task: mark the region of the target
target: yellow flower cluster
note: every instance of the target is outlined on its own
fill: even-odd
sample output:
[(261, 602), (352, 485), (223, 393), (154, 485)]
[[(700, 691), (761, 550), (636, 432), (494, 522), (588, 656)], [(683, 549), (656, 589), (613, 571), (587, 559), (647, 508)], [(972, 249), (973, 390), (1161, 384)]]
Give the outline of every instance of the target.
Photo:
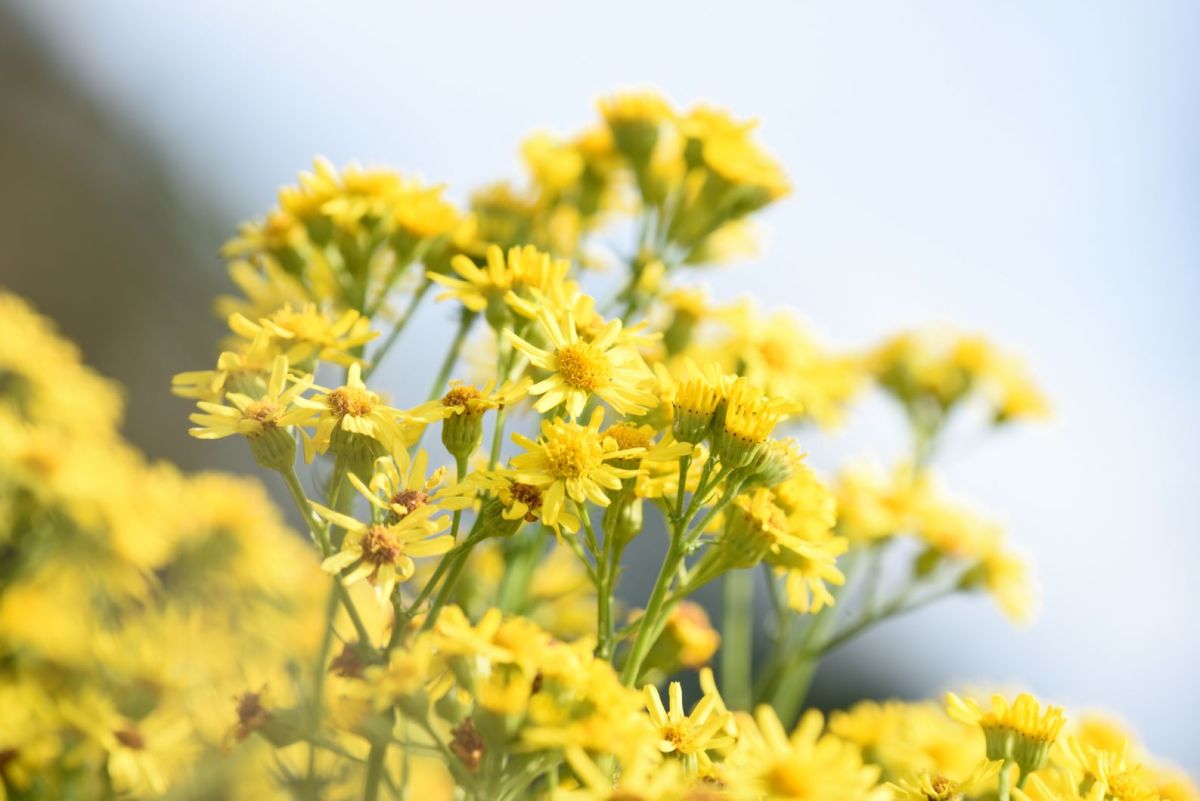
[[(317, 167), (225, 248), (240, 296), (219, 301), (231, 332), (213, 368), (177, 374), (172, 391), (196, 403), (190, 434), (201, 440), (241, 441), (289, 498), (311, 543), (291, 535), (257, 486), (218, 475), (190, 477), (144, 461), (117, 438), (118, 396), (20, 302), (0, 295), (0, 789), (18, 799), (141, 797), (630, 801), (908, 801), (1195, 800), (1185, 780), (1140, 765), (1093, 729), (1064, 738), (1062, 713), (1027, 696), (982, 707), (953, 697), (950, 717), (934, 704), (863, 704), (829, 718), (804, 708), (809, 683), (822, 657), (874, 625), (950, 594), (984, 588), (1018, 619), (1032, 608), (1026, 569), (991, 523), (945, 495), (930, 473), (952, 412), (979, 389), (997, 422), (1035, 416), (1040, 398), (1018, 367), (976, 338), (946, 347), (909, 336), (857, 355), (825, 346), (790, 312), (717, 304), (678, 277), (741, 246), (754, 213), (789, 193), (787, 178), (754, 137), (755, 125), (705, 106), (681, 112), (653, 91), (603, 99), (600, 124), (568, 140), (538, 133), (521, 147), (533, 183), (524, 191), (501, 184), (475, 193), (462, 214), (433, 189), (384, 169)], [(851, 403), (874, 382), (903, 406), (914, 446), (893, 476), (844, 469), (830, 488), (795, 439), (850, 420)], [(412, 390), (412, 369), (391, 387), (377, 373), (425, 299), (450, 304), (457, 322), (427, 393)], [(580, 267), (600, 261), (597, 231), (632, 234), (617, 287), (605, 294)], [(658, 572), (648, 593), (626, 608), (631, 542)], [(712, 581), (723, 588), (719, 633), (694, 595)], [(923, 546), (907, 572), (882, 569), (903, 537)], [(689, 701), (675, 675), (695, 672), (702, 692)], [(408, 352), (410, 366), (428, 360), (429, 341)]]
[(233, 697), (267, 683), (283, 697), (289, 687), (287, 669), (305, 669), (320, 637), (320, 595), (312, 590), (318, 567), (255, 482), (218, 474), (184, 475), (169, 465), (149, 463), (117, 434), (121, 405), (116, 387), (80, 364), (77, 351), (21, 300), (0, 293), (0, 630), (0, 797), (48, 799), (159, 796), (172, 786), (229, 798), (254, 798), (254, 789), (271, 785), (271, 767), (259, 757), (224, 759), (221, 749), (236, 720)]

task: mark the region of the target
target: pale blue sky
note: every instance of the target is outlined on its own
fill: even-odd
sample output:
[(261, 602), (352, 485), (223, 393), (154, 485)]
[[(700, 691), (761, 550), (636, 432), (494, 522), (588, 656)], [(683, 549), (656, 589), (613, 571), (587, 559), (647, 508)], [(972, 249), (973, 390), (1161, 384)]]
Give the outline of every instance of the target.
[[(591, 119), (594, 97), (620, 86), (654, 84), (682, 104), (703, 99), (764, 119), (762, 136), (791, 171), (797, 194), (766, 216), (767, 242), (760, 260), (713, 276), (719, 294), (746, 290), (799, 308), (835, 342), (859, 346), (900, 327), (932, 320), (982, 330), (1027, 356), (1058, 407), (1057, 421), (957, 456), (949, 474), (955, 487), (999, 511), (1020, 544), (1036, 556), (1045, 593), (1045, 615), (1031, 630), (1012, 631), (984, 601), (955, 602), (896, 623), (842, 654), (845, 671), (895, 671), (915, 678), (897, 686), (931, 693), (958, 679), (1014, 681), (1076, 706), (1105, 705), (1133, 723), (1154, 750), (1200, 772), (1199, 636), (1200, 398), (1200, 275), (1197, 35), (1200, 3), (1155, 1), (601, 3), (159, 2), (152, 0), (21, 0), (91, 89), (146, 127), (185, 179), (241, 216), (258, 215), (314, 154), (394, 165), (447, 183), (460, 199), (473, 184), (517, 173), (515, 143), (533, 126), (568, 131)], [(899, 444), (882, 407), (870, 403), (844, 436), (809, 443), (818, 467)]]

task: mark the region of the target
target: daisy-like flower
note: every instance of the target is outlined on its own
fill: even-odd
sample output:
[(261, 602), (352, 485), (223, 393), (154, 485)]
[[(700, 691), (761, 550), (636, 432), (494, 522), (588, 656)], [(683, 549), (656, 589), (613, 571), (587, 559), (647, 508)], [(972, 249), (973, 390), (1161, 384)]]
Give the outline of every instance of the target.
[(1047, 705), (1044, 711), (1038, 701), (1029, 693), (1020, 693), (1011, 705), (1002, 695), (993, 695), (990, 709), (985, 712), (973, 698), (962, 699), (952, 692), (946, 695), (947, 710), (952, 718), (969, 725), (977, 725), (984, 731), (987, 759), (1014, 760), (1020, 767), (1023, 774), (1037, 770), (1045, 765), (1052, 747), (1065, 722), (1061, 708)]
[(911, 778), (901, 779), (896, 783), (888, 783), (888, 787), (892, 789), (896, 801), (961, 801), (966, 796), (974, 796), (994, 783), (1003, 765), (1003, 760), (985, 760), (977, 765), (967, 776), (960, 781), (926, 771), (921, 771)]
[(704, 767), (711, 761), (708, 751), (723, 751), (734, 745), (734, 738), (724, 735), (723, 731), (729, 714), (723, 710), (719, 695), (714, 692), (706, 693), (689, 714), (684, 713), (681, 683), (672, 681), (669, 686), (669, 708), (665, 708), (658, 690), (654, 685), (646, 685), (643, 689), (646, 708), (656, 731), (658, 749), (665, 754), (678, 754), (693, 772)]
[(137, 721), (122, 715), (112, 705), (112, 701), (98, 696), (88, 696), (78, 702), (67, 702), (63, 710), (64, 717), (102, 746), (106, 753), (106, 769), (114, 790), (119, 794), (159, 796), (167, 792), (173, 782), (185, 774), (197, 751), (195, 735), (179, 711), (159, 708)]
[(364, 523), (311, 501), (314, 510), (324, 519), (346, 531), (340, 551), (325, 559), (321, 566), (325, 571), (336, 575), (351, 567), (341, 578), (346, 587), (366, 578), (373, 586), (380, 605), (388, 603), (397, 582), (407, 581), (416, 572), (413, 558), (443, 554), (454, 546), (453, 537), (438, 534), (450, 525), (446, 517), (433, 518), (439, 507), (425, 504), (389, 523)]
[(524, 523), (541, 521), (558, 533), (560, 528), (572, 533), (579, 531), (580, 521), (573, 511), (564, 507), (553, 524), (543, 519), (544, 490), (539, 487), (521, 480), (517, 471), (506, 469), (495, 469), (471, 473), (460, 483), (457, 491), (471, 499), (482, 493), (496, 504), (491, 509), (486, 499), (482, 511), (485, 521), (491, 516), (498, 518), (489, 521), (497, 537), (514, 533)]
[(380, 457), (375, 461), (370, 482), (365, 484), (354, 474), (347, 475), (350, 482), (377, 512), (376, 517), (387, 523), (392, 523), (434, 503), (439, 510), (452, 510), (465, 508), (471, 504), (471, 498), (448, 492), (449, 488), (439, 489), (448, 472), (443, 465), (427, 476), (429, 458), (426, 451), (422, 448), (412, 458), (404, 448), (392, 455)]
[(255, 388), (261, 388), (261, 376), (269, 371), (278, 352), (268, 335), (263, 334), (233, 350), (223, 351), (218, 358), (216, 370), (192, 371), (179, 373), (173, 376), (171, 391), (175, 396), (219, 403), (226, 391), (235, 391), (251, 395)]
[(560, 319), (548, 308), (539, 309), (537, 321), (550, 349), (542, 349), (507, 330), (505, 334), (512, 345), (527, 355), (534, 366), (553, 374), (529, 388), (530, 394), (543, 396), (535, 403), (535, 410), (544, 413), (562, 404), (571, 418), (576, 418), (582, 413), (589, 398), (594, 394), (622, 414), (642, 414), (658, 404), (658, 399), (648, 388), (654, 376), (635, 349), (621, 342), (622, 325), (619, 320), (609, 321), (595, 338), (585, 339), (580, 336), (572, 314), (568, 313)]
[(448, 289), (437, 296), (437, 300), (455, 299), (468, 309), (475, 312), (489, 311), (489, 322), (503, 318), (505, 312), (504, 299), (508, 291), (535, 289), (545, 291), (554, 283), (562, 281), (570, 269), (570, 263), (564, 259), (555, 259), (531, 246), (510, 248), (506, 256), (500, 247), (494, 245), (487, 248), (486, 264), (482, 269), (468, 257), (460, 255), (451, 259), (451, 268), (460, 277), (456, 278), (431, 271), (426, 276)]
[(771, 708), (761, 705), (753, 718), (743, 712), (737, 715), (741, 753), (734, 770), (733, 785), (744, 789), (754, 797), (775, 801), (793, 799), (800, 801), (880, 801), (891, 796), (887, 788), (877, 785), (880, 767), (865, 764), (858, 747), (828, 734), (822, 734), (823, 716), (816, 710), (807, 711), (790, 737)]
[(675, 462), (683, 456), (693, 453), (694, 446), (687, 443), (676, 442), (669, 432), (658, 442), (654, 442), (655, 430), (649, 425), (637, 425), (627, 422), (618, 422), (602, 432), (603, 436), (613, 438), (620, 450), (641, 449), (637, 455), (626, 460), (621, 466), (636, 467), (645, 462)]
[(565, 749), (566, 760), (581, 783), (577, 789), (555, 790), (555, 797), (567, 801), (611, 801), (615, 799), (636, 799), (640, 801), (675, 801), (681, 798), (705, 798), (701, 793), (694, 796), (687, 793), (689, 783), (679, 762), (662, 762), (652, 751), (642, 750), (627, 764), (623, 766), (615, 787), (610, 771), (601, 768), (587, 752), (578, 746), (570, 746)]
[(307, 425), (317, 414), (311, 407), (295, 405), (294, 401), (308, 389), (312, 382), (312, 375), (299, 376), (287, 387), (289, 375), (289, 359), (281, 354), (274, 359), (265, 393), (257, 399), (235, 392), (230, 392), (225, 395), (226, 404), (199, 401), (197, 405), (204, 413), (193, 413), (189, 419), (198, 425), (188, 430), (191, 436), (201, 439), (218, 439), (234, 435), (242, 435), (252, 439), (272, 430)]
[(298, 404), (317, 410), (319, 414), (313, 435), (304, 437), (305, 460), (311, 462), (315, 454), (323, 454), (333, 447), (337, 453), (343, 445), (353, 447), (352, 439), (357, 436), (375, 441), (387, 451), (401, 450), (409, 436), (401, 423), (402, 413), (383, 404), (376, 393), (367, 389), (361, 377), (361, 366), (356, 363), (349, 367), (346, 385), (333, 389), (317, 388), (321, 395), (310, 399), (297, 399)]
[(423, 423), (442, 420), (442, 441), (449, 452), (457, 458), (466, 459), (478, 448), (483, 436), (483, 416), (489, 410), (503, 409), (517, 401), (525, 395), (531, 382), (526, 376), (515, 382), (506, 382), (496, 389), (494, 380), (488, 381), (482, 389), (457, 381), (453, 382), (449, 391), (441, 398), (430, 401), (409, 411), (409, 415)]
[(379, 332), (372, 330), (370, 320), (355, 310), (347, 310), (335, 317), (318, 309), (314, 303), (297, 308), (288, 304), (255, 323), (239, 313), (229, 316), (229, 327), (238, 335), (250, 340), (263, 335), (269, 336), (293, 364), (306, 364), (314, 360), (326, 361), (348, 366), (362, 361), (352, 351), (377, 337)]
[(603, 409), (597, 408), (587, 426), (559, 418), (543, 421), (541, 429), (541, 437), (536, 441), (518, 433), (512, 435), (515, 442), (527, 450), (511, 461), (519, 480), (543, 491), (541, 518), (547, 525), (556, 526), (564, 510), (568, 498), (578, 503), (589, 501), (603, 507), (609, 506), (609, 499), (605, 491), (620, 489), (622, 479), (636, 476), (637, 470), (618, 467), (609, 463), (640, 454), (640, 449), (619, 450), (615, 439), (599, 434), (604, 415)]

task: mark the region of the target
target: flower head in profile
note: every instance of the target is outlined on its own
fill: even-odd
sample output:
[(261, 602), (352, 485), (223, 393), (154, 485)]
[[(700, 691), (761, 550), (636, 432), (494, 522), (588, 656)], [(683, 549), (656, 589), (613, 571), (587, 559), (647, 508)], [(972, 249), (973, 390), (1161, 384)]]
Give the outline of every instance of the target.
[(495, 324), (506, 317), (505, 296), (511, 291), (547, 290), (555, 283), (563, 280), (570, 268), (570, 263), (564, 259), (553, 259), (550, 255), (530, 246), (510, 248), (506, 254), (500, 247), (493, 245), (487, 248), (485, 264), (481, 267), (465, 255), (455, 256), (450, 263), (456, 277), (429, 272), (427, 278), (447, 288), (437, 296), (437, 300), (455, 299), (472, 312), (487, 312), (489, 321)]
[(289, 304), (254, 322), (237, 312), (229, 317), (229, 326), (236, 334), (251, 341), (261, 336), (269, 337), (273, 345), (289, 358), (292, 364), (312, 365), (317, 360), (347, 366), (362, 361), (354, 352), (379, 334), (371, 328), (370, 320), (354, 310), (347, 310), (336, 316), (318, 309), (315, 304), (306, 304), (297, 308)]
[(256, 399), (237, 392), (227, 392), (224, 404), (201, 401), (197, 404), (202, 412), (189, 416), (196, 427), (189, 429), (189, 434), (200, 439), (216, 439), (237, 435), (256, 438), (271, 430), (308, 425), (317, 414), (311, 407), (294, 404), (311, 385), (312, 377), (308, 375), (293, 379), (289, 387), (288, 358), (280, 354), (274, 359), (265, 393)]
[(512, 345), (525, 354), (536, 368), (550, 372), (549, 376), (530, 387), (529, 394), (541, 396), (535, 404), (537, 411), (545, 413), (562, 404), (571, 418), (578, 418), (590, 398), (594, 395), (622, 414), (641, 414), (658, 404), (658, 400), (647, 388), (653, 381), (653, 375), (635, 349), (621, 342), (622, 324), (618, 319), (608, 322), (596, 337), (589, 339), (580, 336), (571, 312), (559, 318), (552, 309), (542, 307), (536, 317), (541, 331), (548, 344), (545, 350), (510, 332), (506, 334)]
[(600, 434), (604, 413), (598, 407), (587, 426), (559, 418), (542, 422), (540, 438), (536, 441), (518, 433), (513, 433), (513, 440), (527, 450), (511, 461), (519, 480), (543, 491), (541, 519), (551, 527), (557, 523), (569, 499), (578, 504), (589, 502), (605, 507), (610, 503), (606, 490), (619, 490), (622, 479), (635, 477), (637, 470), (617, 467), (612, 462), (638, 455), (640, 449), (619, 450), (615, 439)]
[(318, 388), (319, 395), (310, 399), (301, 399), (300, 403), (319, 412), (314, 433), (304, 440), (306, 461), (311, 461), (314, 455), (326, 453), (333, 444), (335, 452), (340, 444), (349, 444), (347, 440), (356, 437), (372, 440), (387, 451), (394, 451), (406, 444), (407, 434), (401, 422), (401, 413), (383, 404), (378, 394), (368, 389), (362, 379), (360, 365), (354, 364), (348, 369), (346, 385), (333, 389)]
[(952, 692), (946, 695), (947, 709), (951, 717), (963, 723), (979, 725), (984, 734), (988, 759), (1013, 760), (1020, 766), (1023, 773), (1028, 773), (1039, 769), (1045, 765), (1051, 748), (1055, 742), (1065, 722), (1061, 708), (1049, 705), (1044, 708), (1031, 694), (1021, 692), (1011, 704), (1001, 695), (993, 695), (990, 708), (984, 711), (973, 698), (962, 699)]

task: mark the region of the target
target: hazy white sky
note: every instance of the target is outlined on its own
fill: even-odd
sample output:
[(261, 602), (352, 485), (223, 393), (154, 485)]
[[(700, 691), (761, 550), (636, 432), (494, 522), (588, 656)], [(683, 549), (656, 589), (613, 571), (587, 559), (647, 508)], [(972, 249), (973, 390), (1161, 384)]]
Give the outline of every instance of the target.
[[(654, 84), (682, 104), (704, 99), (764, 119), (763, 137), (792, 173), (797, 194), (767, 215), (768, 238), (760, 260), (712, 277), (720, 295), (744, 290), (798, 307), (835, 342), (858, 346), (899, 327), (933, 320), (985, 331), (1028, 357), (1058, 407), (1054, 425), (1021, 431), (957, 458), (949, 474), (954, 486), (1002, 513), (1017, 541), (1035, 555), (1045, 590), (1044, 615), (1034, 628), (1013, 632), (985, 602), (955, 602), (892, 625), (842, 655), (846, 670), (878, 670), (879, 649), (887, 648), (887, 669), (917, 676), (916, 690), (929, 693), (959, 679), (1014, 681), (1076, 706), (1104, 705), (1133, 723), (1155, 750), (1198, 772), (1200, 559), (1200, 381), (1198, 117), (1200, 4), (1157, 0), (657, 3), (460, 3), (20, 0), (93, 91), (144, 124), (187, 179), (241, 216), (257, 216), (313, 154), (391, 164), (449, 184), (460, 199), (472, 184), (517, 173), (515, 144), (533, 126), (568, 131), (591, 119), (593, 98), (618, 86)], [(844, 436), (810, 444), (818, 465), (897, 445), (882, 429), (886, 416), (868, 411)]]

